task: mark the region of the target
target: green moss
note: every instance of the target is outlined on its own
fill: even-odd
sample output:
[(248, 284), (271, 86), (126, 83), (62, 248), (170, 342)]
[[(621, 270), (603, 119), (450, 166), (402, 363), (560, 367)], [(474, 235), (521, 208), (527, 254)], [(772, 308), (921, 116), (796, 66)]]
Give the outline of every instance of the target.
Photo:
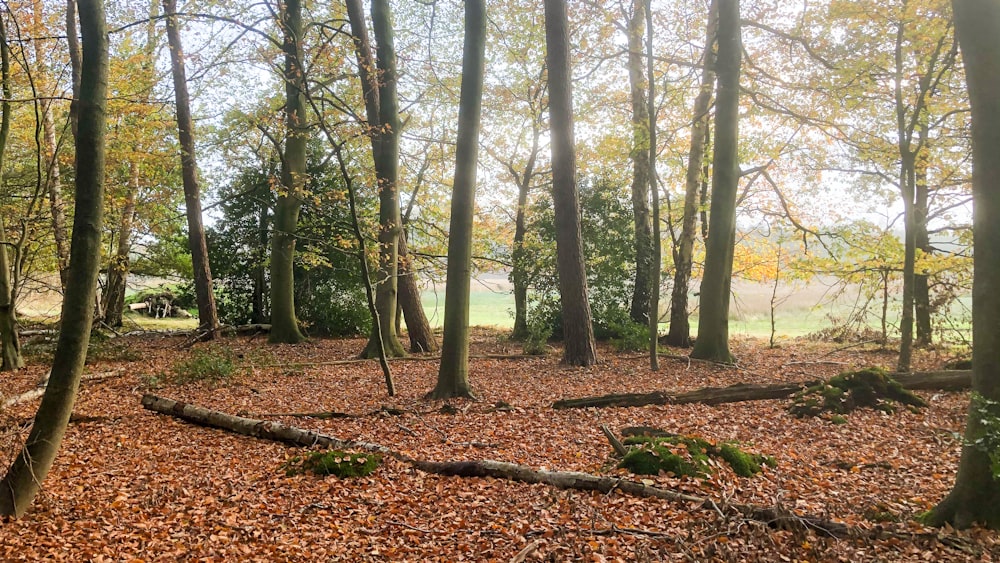
[(761, 472), (761, 465), (775, 466), (776, 462), (773, 457), (760, 454), (752, 454), (745, 452), (734, 443), (713, 444), (701, 438), (686, 436), (632, 436), (625, 439), (624, 443), (633, 447), (623, 458), (618, 467), (627, 469), (635, 474), (656, 475), (662, 472), (682, 476), (707, 477), (712, 471), (709, 458), (714, 457), (724, 459), (739, 476), (749, 477)]
[(839, 425), (844, 424), (848, 422), (844, 416), (838, 415), (832, 415), (829, 419), (831, 423)]
[(798, 417), (816, 416), (825, 412), (844, 414), (859, 408), (870, 408), (891, 414), (895, 412), (897, 404), (907, 405), (911, 410), (926, 406), (925, 402), (918, 396), (905, 389), (884, 370), (880, 368), (868, 368), (857, 371), (842, 373), (821, 384), (812, 386), (796, 394), (789, 409), (790, 413)]
[(333, 475), (339, 478), (361, 477), (369, 475), (375, 471), (381, 462), (380, 454), (347, 452), (335, 450), (311, 452), (304, 457), (295, 457), (289, 460), (284, 466), (287, 476), (302, 474), (307, 472), (322, 476)]

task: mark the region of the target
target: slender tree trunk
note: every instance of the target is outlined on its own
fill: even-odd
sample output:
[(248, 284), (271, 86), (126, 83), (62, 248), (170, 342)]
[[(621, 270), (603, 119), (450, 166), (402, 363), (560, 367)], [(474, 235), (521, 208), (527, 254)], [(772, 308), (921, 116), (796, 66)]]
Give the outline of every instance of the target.
[(306, 182), (306, 155), (309, 130), (306, 115), (304, 70), (301, 65), (302, 59), (302, 0), (287, 0), (281, 12), (281, 26), (284, 37), (283, 46), (285, 57), (284, 79), (286, 94), (286, 133), (281, 178), (284, 192), (278, 197), (274, 217), (274, 232), (271, 238), (271, 329), (268, 340), (273, 343), (299, 343), (305, 339), (299, 329), (295, 311), (294, 296), (294, 260), (297, 224)]
[(406, 236), (404, 231), (399, 240), (400, 267), (399, 294), (399, 302), (406, 325), (410, 346), (410, 351), (414, 353), (435, 352), (439, 349), (438, 343), (422, 306), (420, 291), (408, 252)]
[[(1000, 104), (1000, 59), (996, 56), (1000, 49), (1000, 3), (975, 0), (953, 0), (956, 29), (964, 61), (972, 115), (974, 226), (973, 337), (975, 344), (973, 352), (972, 389), (982, 397), (993, 402), (1000, 401), (1000, 294), (996, 289), (1000, 283), (1000, 158)], [(971, 444), (988, 432), (974, 402), (970, 409), (965, 435), (965, 441), (954, 487), (948, 496), (929, 513), (927, 521), (934, 525), (949, 524), (962, 529), (978, 523), (1000, 530), (1000, 481), (994, 476), (989, 454)]]
[(645, 325), (649, 322), (650, 299), (654, 284), (653, 243), (650, 207), (650, 194), (651, 190), (650, 171), (651, 137), (649, 108), (646, 98), (647, 80), (644, 72), (643, 55), (645, 51), (643, 42), (646, 14), (646, 0), (633, 0), (631, 16), (628, 21), (628, 67), (632, 115), (632, 137), (631, 158), (633, 166), (632, 190), (635, 242), (634, 248), (636, 269), (634, 286), (630, 309), (630, 317), (634, 322)]
[(518, 195), (513, 242), (511, 278), (515, 307), (514, 324), (512, 334), (512, 339), (521, 340), (529, 336), (527, 321), (527, 310), (528, 302), (527, 298), (529, 281), (527, 271), (529, 258), (524, 247), (524, 242), (527, 231), (527, 206), (531, 180), (533, 176), (535, 160), (539, 139), (536, 133), (533, 142), (533, 151), (518, 186)]
[(138, 164), (132, 163), (130, 185), (127, 190), (125, 204), (122, 210), (118, 232), (118, 242), (116, 252), (110, 259), (107, 277), (107, 285), (102, 295), (103, 322), (111, 327), (120, 327), (123, 322), (124, 306), (128, 275), (130, 265), (129, 254), (131, 250), (132, 233), (135, 213), (139, 179)]
[(71, 78), (73, 98), (70, 105), (69, 115), (73, 137), (76, 142), (78, 131), (78, 125), (79, 103), (77, 94), (80, 90), (82, 57), (82, 53), (78, 33), (77, 14), (77, 0), (66, 0), (66, 32), (71, 71)]
[(96, 0), (80, 0), (79, 7), (83, 49), (81, 84), (79, 95), (79, 144), (76, 149), (76, 202), (70, 265), (70, 276), (63, 303), (59, 338), (48, 383), (26, 442), (0, 484), (0, 514), (15, 517), (23, 515), (40, 488), (51, 467), (61, 443), (74, 405), (89, 342), (100, 257), (103, 200), (105, 115), (108, 63), (108, 44), (103, 2)]
[[(16, 291), (12, 282), (11, 265), (8, 254), (5, 225), (0, 215), (0, 371), (10, 371), (19, 369), (24, 366), (17, 329), (16, 306)], [(5, 150), (9, 135), (11, 115), (10, 54), (9, 45), (7, 41), (6, 21), (0, 13), (0, 89), (4, 98), (0, 105), (0, 181), (2, 181)]]
[[(38, 93), (45, 98), (38, 101), (40, 113), (42, 138), (40, 144), (42, 148), (41, 160), (43, 167), (43, 182), (49, 198), (53, 236), (55, 243), (61, 286), (64, 291), (67, 283), (69, 256), (70, 252), (65, 211), (65, 204), (63, 199), (54, 120), (52, 112), (52, 100), (48, 85), (50, 81), (47, 57), (40, 40), (33, 42), (37, 66), (35, 73)], [(36, 29), (42, 29), (42, 0), (34, 0), (32, 5)]]
[(576, 182), (571, 65), (567, 8), (565, 0), (545, 0), (546, 64), (549, 72), (548, 77), (553, 183), (552, 187), (557, 247), (557, 265), (564, 336), (564, 363), (576, 366), (589, 366), (598, 362), (593, 332), (582, 243), (580, 203)]
[[(913, 340), (913, 322), (914, 272), (916, 241), (915, 224), (915, 167), (916, 155), (912, 148), (912, 132), (908, 130), (906, 115), (909, 105), (903, 98), (903, 83), (904, 79), (903, 56), (905, 23), (901, 20), (897, 25), (897, 29), (894, 52), (895, 67), (894, 84), (894, 97), (897, 122), (898, 151), (900, 160), (899, 183), (904, 209), (904, 250), (902, 300), (902, 309), (900, 321), (900, 349), (896, 371), (907, 372), (910, 368)], [(914, 113), (920, 112), (920, 108), (913, 108)]]
[(652, 236), (651, 283), (647, 308), (648, 312), (647, 318), (649, 333), (649, 354), (651, 371), (659, 370), (658, 352), (659, 348), (659, 322), (660, 286), (662, 263), (662, 257), (659, 191), (657, 184), (656, 164), (657, 148), (657, 121), (654, 64), (652, 0), (640, 0), (645, 2), (646, 30), (646, 51), (648, 94), (648, 129), (649, 133), (648, 162), (649, 169), (648, 173), (649, 191), (652, 197)]
[(465, 31), (455, 173), (452, 194), (449, 238), (443, 338), (437, 384), (428, 396), (435, 399), (455, 397), (472, 397), (468, 376), (469, 337), (469, 310), (472, 261), (472, 243), (479, 140), (485, 64), (486, 14), (485, 0), (465, 0)]
[(735, 361), (728, 344), (728, 319), (735, 234), (736, 203), (740, 173), (738, 160), (739, 84), (741, 60), (740, 9), (739, 0), (718, 0), (719, 19), (718, 24), (718, 94), (715, 122), (716, 135), (713, 168), (709, 234), (706, 243), (705, 269), (701, 285), (698, 337), (690, 357), (729, 363)]
[(702, 61), (703, 67), (699, 93), (695, 100), (693, 113), (689, 154), (686, 171), (684, 199), (681, 230), (678, 241), (673, 253), (675, 269), (670, 308), (670, 322), (666, 342), (672, 346), (687, 347), (691, 345), (688, 302), (699, 208), (699, 191), (703, 182), (703, 167), (710, 120), (709, 114), (715, 83), (715, 45), (717, 21), (717, 2), (713, 0), (710, 5), (706, 33), (706, 41)]
[[(918, 130), (920, 150), (917, 155), (915, 174), (915, 241), (916, 249), (924, 256), (930, 256), (933, 251), (929, 238), (927, 221), (928, 211), (929, 190), (927, 172), (929, 151), (926, 125), (919, 125)], [(929, 276), (925, 270), (914, 271), (914, 310), (916, 325), (916, 339), (915, 346), (920, 347), (926, 347), (932, 344), (932, 333), (929, 286)]]
[(251, 323), (266, 323), (268, 308), (266, 274), (267, 250), (270, 242), (269, 237), (271, 220), (270, 215), (270, 186), (262, 185), (264, 193), (259, 195), (260, 206), (258, 210), (258, 236), (259, 246), (255, 252), (256, 258), (253, 275), (252, 304)]
[(166, 17), (166, 26), (171, 58), (176, 105), (176, 116), (181, 154), (182, 175), (185, 197), (189, 247), (191, 252), (200, 330), (204, 331), (206, 339), (213, 339), (217, 336), (219, 322), (214, 295), (212, 278), (202, 217), (200, 190), (197, 172), (193, 126), (182, 45), (176, 14), (176, 0), (163, 0)]

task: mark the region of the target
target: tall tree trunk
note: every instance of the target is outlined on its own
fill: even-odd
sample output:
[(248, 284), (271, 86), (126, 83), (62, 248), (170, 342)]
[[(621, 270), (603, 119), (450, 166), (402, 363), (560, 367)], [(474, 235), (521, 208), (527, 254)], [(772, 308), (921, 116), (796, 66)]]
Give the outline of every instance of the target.
[(51, 467), (61, 443), (74, 405), (90, 337), (94, 298), (99, 268), (103, 202), (105, 113), (108, 64), (108, 43), (103, 4), (100, 0), (80, 0), (79, 7), (83, 49), (81, 84), (79, 95), (79, 144), (76, 148), (76, 202), (70, 265), (70, 276), (63, 303), (59, 338), (48, 383), (26, 442), (0, 484), (0, 514), (15, 517), (23, 515), (40, 488)]
[[(929, 153), (927, 126), (921, 123), (918, 127), (918, 145), (920, 149), (916, 157), (915, 170), (915, 241), (916, 249), (924, 256), (929, 256), (933, 251), (929, 238), (927, 221), (928, 217), (928, 210), (929, 190), (927, 173)], [(914, 310), (916, 325), (916, 346), (922, 347), (930, 346), (932, 342), (932, 333), (929, 286), (929, 274), (924, 270), (914, 272)]]
[(535, 170), (540, 144), (541, 129), (536, 118), (532, 123), (533, 132), (532, 149), (523, 172), (514, 177), (519, 177), (517, 206), (515, 216), (515, 229), (513, 239), (511, 279), (515, 304), (514, 324), (511, 337), (516, 340), (526, 339), (529, 335), (527, 322), (528, 290), (529, 282), (527, 270), (531, 258), (527, 256), (524, 244), (525, 237), (527, 233), (527, 213), (528, 197), (535, 174)]
[[(897, 26), (894, 54), (895, 65), (894, 86), (894, 96), (897, 125), (898, 148), (900, 164), (898, 180), (904, 207), (904, 250), (902, 300), (902, 309), (900, 321), (900, 349), (897, 365), (897, 372), (908, 372), (910, 368), (913, 340), (913, 326), (914, 272), (916, 244), (915, 215), (915, 169), (916, 155), (912, 145), (912, 130), (908, 129), (906, 113), (910, 105), (903, 98), (904, 79), (903, 58), (905, 22), (901, 19)], [(921, 111), (918, 107), (913, 109), (915, 114)]]
[[(61, 285), (64, 291), (67, 283), (69, 257), (70, 252), (65, 213), (65, 205), (62, 192), (60, 169), (58, 163), (58, 149), (52, 107), (54, 93), (49, 91), (50, 76), (47, 58), (40, 40), (33, 41), (36, 62), (35, 77), (36, 90), (42, 98), (38, 101), (41, 121), (41, 139), (39, 144), (42, 148), (41, 161), (44, 187), (49, 198), (51, 218)], [(34, 0), (32, 6), (36, 29), (42, 29), (42, 0)]]
[(486, 14), (485, 0), (465, 0), (465, 30), (455, 172), (452, 194), (448, 252), (443, 338), (437, 384), (428, 397), (436, 399), (455, 397), (472, 397), (468, 376), (469, 334), (469, 311), (472, 258), (472, 243), (479, 140), (485, 64)]
[[(974, 225), (973, 326), (973, 354), (972, 387), (980, 396), (995, 403), (1000, 400), (1000, 294), (996, 289), (1000, 283), (1000, 159), (995, 158), (1000, 152), (1000, 98), (996, 94), (1000, 89), (1000, 19), (1000, 3), (975, 0), (953, 0), (956, 29), (964, 62), (972, 115)], [(988, 432), (974, 399), (970, 408), (965, 435), (965, 441), (954, 487), (947, 497), (930, 512), (926, 520), (933, 525), (949, 524), (962, 529), (978, 523), (1000, 530), (1000, 482), (993, 473), (989, 454), (972, 444)]]
[(75, 142), (78, 134), (78, 125), (79, 103), (77, 94), (80, 90), (82, 54), (78, 33), (77, 14), (77, 0), (66, 0), (66, 32), (71, 72), (72, 96), (69, 113), (72, 134)]
[[(5, 226), (0, 215), (0, 371), (10, 371), (19, 369), (24, 366), (17, 329), (16, 306), (16, 292), (12, 279)], [(4, 98), (0, 105), (0, 181), (2, 181), (4, 156), (10, 128), (11, 113), (10, 100), (12, 96), (10, 81), (10, 52), (7, 40), (6, 21), (0, 13), (0, 89)]]
[(717, 62), (718, 88), (715, 123), (716, 136), (713, 164), (710, 225), (706, 247), (705, 269), (701, 285), (698, 336), (690, 357), (728, 363), (735, 361), (728, 343), (728, 320), (735, 235), (736, 203), (740, 173), (738, 160), (739, 86), (741, 54), (740, 8), (738, 0), (718, 0), (718, 58)]
[(717, 2), (713, 0), (710, 5), (706, 31), (706, 39), (702, 62), (703, 66), (700, 88), (694, 104), (688, 162), (686, 170), (685, 191), (681, 230), (673, 255), (675, 269), (670, 308), (670, 322), (666, 342), (672, 346), (687, 347), (691, 345), (688, 306), (688, 297), (693, 265), (693, 254), (699, 211), (699, 193), (703, 180), (704, 155), (708, 136), (709, 114), (715, 83), (715, 45), (717, 21)]
[[(259, 187), (265, 191), (258, 199), (259, 203), (258, 216), (258, 235), (259, 247), (253, 252), (257, 259), (253, 269), (252, 306), (251, 315), (251, 323), (266, 323), (268, 310), (266, 277), (267, 249), (270, 241), (269, 237), (271, 221), (270, 214), (270, 187), (265, 184)], [(268, 177), (274, 177), (272, 172)]]
[(399, 239), (402, 232), (402, 222), (398, 193), (399, 142), (401, 126), (398, 107), (397, 84), (397, 71), (391, 8), (387, 0), (374, 0), (371, 9), (372, 21), (376, 47), (375, 61), (371, 57), (371, 46), (359, 0), (349, 0), (347, 4), (368, 119), (379, 196), (379, 267), (376, 282), (376, 316), (372, 333), (362, 356), (372, 358), (384, 354), (391, 357), (405, 356), (405, 351), (397, 335), (397, 312), (399, 281)]
[(658, 270), (653, 263), (653, 239), (649, 200), (651, 189), (650, 171), (651, 137), (649, 107), (646, 100), (647, 82), (643, 66), (643, 39), (646, 16), (645, 0), (633, 0), (632, 13), (627, 25), (628, 41), (628, 68), (632, 115), (632, 137), (631, 158), (633, 166), (632, 189), (631, 193), (634, 219), (635, 244), (634, 248), (636, 269), (634, 286), (630, 309), (630, 317), (634, 322), (645, 325), (649, 322), (650, 297), (654, 287), (654, 271)]
[(286, 93), (286, 128), (281, 177), (284, 193), (278, 196), (274, 217), (274, 230), (271, 240), (271, 326), (269, 341), (273, 343), (299, 343), (305, 339), (299, 328), (294, 305), (294, 258), (296, 242), (296, 230), (307, 178), (306, 165), (306, 156), (309, 127), (306, 116), (304, 69), (302, 65), (302, 0), (287, 0), (281, 11), (281, 26), (284, 38), (282, 47), (285, 55), (285, 65), (283, 75)]
[(662, 254), (659, 191), (657, 184), (656, 164), (657, 150), (657, 121), (654, 64), (652, 0), (640, 0), (645, 2), (646, 30), (646, 53), (648, 92), (647, 102), (648, 106), (648, 126), (649, 136), (648, 159), (648, 179), (652, 205), (652, 277), (647, 308), (648, 312), (647, 318), (649, 333), (649, 355), (651, 371), (659, 370), (659, 330), (660, 286), (662, 263)]
[(581, 216), (576, 176), (571, 65), (567, 8), (565, 0), (545, 0), (546, 64), (549, 72), (548, 77), (553, 183), (552, 187), (557, 249), (557, 265), (564, 336), (564, 363), (576, 366), (589, 366), (598, 362), (593, 332), (582, 243)]
[(181, 154), (182, 173), (188, 229), (188, 240), (191, 253), (200, 330), (205, 332), (205, 339), (213, 339), (217, 336), (219, 322), (214, 295), (212, 278), (202, 217), (200, 189), (198, 180), (192, 117), (185, 70), (183, 49), (176, 14), (176, 0), (163, 0), (166, 19), (166, 28), (171, 57), (176, 106), (176, 116)]
[(104, 323), (111, 327), (119, 327), (123, 324), (124, 305), (130, 262), (129, 257), (134, 219), (136, 210), (136, 198), (139, 187), (139, 168), (136, 163), (132, 163), (130, 185), (127, 190), (125, 204), (122, 210), (118, 232), (118, 242), (116, 252), (111, 258), (107, 275), (107, 285), (102, 295), (102, 310)]
[(407, 329), (408, 336), (410, 343), (410, 351), (414, 353), (435, 352), (439, 349), (438, 343), (422, 306), (420, 291), (408, 252), (405, 230), (401, 235), (399, 241), (400, 271), (398, 300)]

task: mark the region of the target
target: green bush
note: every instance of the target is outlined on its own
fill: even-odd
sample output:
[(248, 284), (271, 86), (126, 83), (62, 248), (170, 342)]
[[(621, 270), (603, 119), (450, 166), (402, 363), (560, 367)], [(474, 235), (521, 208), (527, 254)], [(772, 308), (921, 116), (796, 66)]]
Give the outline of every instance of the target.
[(972, 412), (978, 419), (978, 433), (967, 441), (969, 445), (981, 451), (989, 457), (994, 480), (1000, 480), (1000, 402), (989, 399), (978, 392), (972, 392)]
[(620, 352), (634, 352), (647, 351), (649, 348), (649, 327), (630, 320), (624, 323), (616, 324), (611, 327), (616, 336), (611, 339), (611, 343), (614, 349)]
[(523, 353), (529, 355), (547, 355), (549, 351), (548, 341), (552, 334), (552, 327), (542, 319), (532, 316), (527, 324), (528, 332), (523, 343)]
[(377, 469), (381, 462), (381, 455), (373, 453), (366, 453), (346, 452), (337, 450), (311, 452), (303, 457), (294, 457), (287, 462), (284, 467), (288, 476), (307, 473), (311, 473), (321, 476), (333, 475), (339, 478), (361, 477), (369, 475)]
[(195, 349), (189, 358), (176, 362), (172, 369), (172, 381), (180, 384), (202, 381), (217, 383), (231, 380), (237, 374), (237, 366), (234, 352), (227, 347), (220, 347), (215, 346)]

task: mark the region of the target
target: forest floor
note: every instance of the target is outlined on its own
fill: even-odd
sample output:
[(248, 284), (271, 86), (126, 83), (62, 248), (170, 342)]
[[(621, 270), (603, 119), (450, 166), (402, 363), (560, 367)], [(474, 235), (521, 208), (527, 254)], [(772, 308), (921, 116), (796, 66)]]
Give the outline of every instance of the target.
[[(930, 405), (917, 413), (904, 410), (892, 416), (866, 409), (847, 415), (847, 424), (789, 416), (786, 400), (555, 411), (550, 405), (558, 399), (624, 392), (681, 391), (740, 383), (795, 382), (827, 377), (849, 368), (895, 364), (895, 354), (862, 346), (840, 349), (836, 345), (795, 339), (774, 350), (752, 338), (733, 342), (738, 368), (664, 357), (659, 373), (650, 372), (645, 356), (601, 349), (601, 364), (587, 369), (562, 367), (558, 352), (543, 357), (473, 358), (469, 370), (478, 401), (429, 401), (422, 398), (434, 385), (438, 363), (433, 360), (392, 362), (398, 395), (389, 398), (376, 362), (330, 363), (353, 359), (364, 345), (361, 340), (313, 340), (297, 346), (267, 346), (264, 337), (240, 337), (188, 348), (184, 337), (145, 336), (109, 340), (96, 347), (85, 373), (121, 375), (84, 383), (60, 454), (35, 504), (24, 518), (0, 523), (0, 560), (94, 561), (1000, 561), (1000, 540), (995, 532), (926, 529), (913, 520), (947, 494), (955, 478), (968, 392), (918, 392)], [(609, 475), (725, 502), (782, 508), (851, 525), (854, 537), (833, 540), (811, 531), (780, 529), (694, 503), (562, 489), (490, 478), (448, 477), (426, 473), (390, 457), (369, 477), (346, 479), (286, 474), (285, 463), (304, 449), (201, 427), (141, 408), (140, 397), (148, 392), (230, 413), (277, 421), (349, 440), (375, 442), (420, 459), (440, 461), (490, 459), (549, 469)], [(713, 477), (636, 476), (615, 467), (611, 446), (598, 428), (603, 423), (615, 430), (641, 424), (718, 441), (736, 440), (749, 450), (774, 455), (777, 465), (752, 478), (738, 477), (723, 463)], [(240, 370), (227, 380), (177, 383), (173, 366), (209, 349), (232, 352)], [(0, 412), (0, 462), (6, 468), (27, 433), (37, 399)], [(45, 356), (36, 352), (27, 369), (0, 377), (0, 396), (7, 398), (33, 388), (49, 368)], [(520, 349), (495, 332), (476, 331), (472, 354), (516, 354)], [(915, 369), (939, 369), (946, 357), (929, 351), (918, 356)], [(286, 416), (321, 411), (349, 413), (352, 417), (331, 419)]]

